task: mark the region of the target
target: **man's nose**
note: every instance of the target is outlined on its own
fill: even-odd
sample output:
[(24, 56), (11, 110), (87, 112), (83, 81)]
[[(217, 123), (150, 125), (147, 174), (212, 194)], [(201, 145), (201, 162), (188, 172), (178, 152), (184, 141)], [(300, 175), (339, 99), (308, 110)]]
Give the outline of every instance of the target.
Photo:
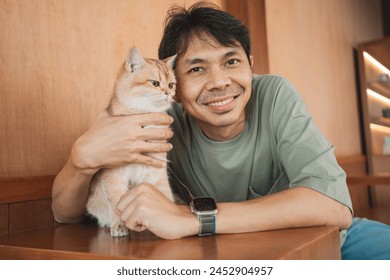
[(213, 90), (220, 90), (231, 84), (231, 80), (228, 74), (222, 69), (216, 68), (218, 69), (211, 69), (209, 72), (208, 78), (206, 85), (206, 89), (210, 91)]

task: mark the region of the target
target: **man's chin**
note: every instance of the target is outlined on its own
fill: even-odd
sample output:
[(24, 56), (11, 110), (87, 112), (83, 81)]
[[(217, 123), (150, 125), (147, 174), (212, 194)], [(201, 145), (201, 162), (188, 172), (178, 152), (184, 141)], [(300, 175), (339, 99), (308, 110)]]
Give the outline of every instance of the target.
[(232, 117), (228, 118), (225, 118), (220, 120), (216, 122), (215, 126), (218, 127), (222, 128), (224, 127), (228, 127), (237, 123), (237, 118), (233, 118)]

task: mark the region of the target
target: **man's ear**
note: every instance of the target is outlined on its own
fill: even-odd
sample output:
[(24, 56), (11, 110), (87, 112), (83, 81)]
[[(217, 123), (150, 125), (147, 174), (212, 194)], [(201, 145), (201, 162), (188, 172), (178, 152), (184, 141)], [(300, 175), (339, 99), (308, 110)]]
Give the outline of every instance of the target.
[(252, 55), (251, 54), (249, 59), (250, 65), (252, 70), (254, 65), (254, 60)]

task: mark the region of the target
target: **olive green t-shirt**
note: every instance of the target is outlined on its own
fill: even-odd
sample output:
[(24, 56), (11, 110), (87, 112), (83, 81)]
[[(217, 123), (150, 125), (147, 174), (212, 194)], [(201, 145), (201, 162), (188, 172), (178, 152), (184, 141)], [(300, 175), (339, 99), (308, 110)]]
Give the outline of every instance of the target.
[[(197, 124), (196, 120), (187, 114), (180, 104), (175, 104), (170, 113), (175, 119), (173, 124), (174, 136), (171, 140), (174, 149), (170, 152), (171, 167), (174, 173), (190, 190), (194, 196), (211, 196), (218, 202), (237, 202), (264, 196), (296, 186), (304, 186), (322, 193), (346, 205), (352, 210), (352, 205), (346, 182), (346, 174), (339, 166), (333, 153), (334, 148), (316, 126), (307, 111), (304, 102), (295, 89), (286, 79), (271, 75), (253, 75), (251, 98), (246, 107), (246, 123), (245, 128), (238, 136), (231, 140), (223, 142), (212, 141), (204, 135)], [(171, 182), (174, 190), (185, 198), (182, 187), (172, 175)]]

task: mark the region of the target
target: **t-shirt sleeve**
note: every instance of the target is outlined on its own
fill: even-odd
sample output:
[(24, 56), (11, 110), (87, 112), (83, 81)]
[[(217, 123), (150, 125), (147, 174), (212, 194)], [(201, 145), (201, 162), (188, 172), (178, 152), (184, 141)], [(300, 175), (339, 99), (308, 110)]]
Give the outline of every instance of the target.
[(290, 182), (289, 187), (304, 186), (313, 189), (330, 197), (348, 206), (352, 212), (352, 204), (346, 182), (346, 175), (344, 171), (337, 163), (334, 153), (334, 148), (314, 123), (311, 116), (307, 111), (306, 106), (294, 87), (286, 80), (281, 78), (274, 97), (271, 118), (278, 156), (279, 156), (281, 163), (285, 169)]

